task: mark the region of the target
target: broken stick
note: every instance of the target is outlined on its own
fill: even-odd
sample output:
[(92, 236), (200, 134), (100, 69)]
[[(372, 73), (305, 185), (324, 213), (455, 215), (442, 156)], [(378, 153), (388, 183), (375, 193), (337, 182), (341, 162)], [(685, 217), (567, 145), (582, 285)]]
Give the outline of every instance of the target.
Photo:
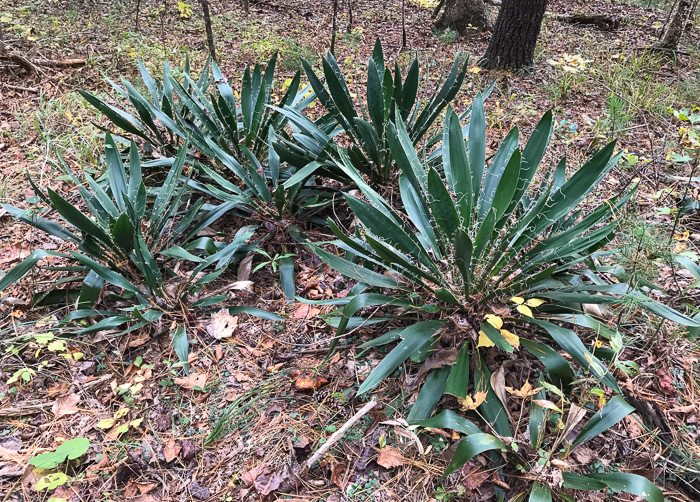
[(354, 415), (324, 443), (304, 464), (299, 474), (300, 476), (305, 474), (315, 462), (319, 460), (336, 442), (340, 440), (349, 429), (360, 419), (376, 406), (377, 402), (373, 399), (367, 403)]

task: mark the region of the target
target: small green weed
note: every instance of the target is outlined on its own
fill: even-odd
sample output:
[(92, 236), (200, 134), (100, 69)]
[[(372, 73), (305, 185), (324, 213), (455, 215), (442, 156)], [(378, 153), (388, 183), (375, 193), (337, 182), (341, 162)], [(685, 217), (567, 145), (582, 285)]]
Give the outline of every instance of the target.
[(432, 31), (433, 35), (441, 41), (445, 45), (451, 45), (456, 41), (457, 37), (457, 33), (453, 30), (449, 29), (441, 30), (433, 29)]

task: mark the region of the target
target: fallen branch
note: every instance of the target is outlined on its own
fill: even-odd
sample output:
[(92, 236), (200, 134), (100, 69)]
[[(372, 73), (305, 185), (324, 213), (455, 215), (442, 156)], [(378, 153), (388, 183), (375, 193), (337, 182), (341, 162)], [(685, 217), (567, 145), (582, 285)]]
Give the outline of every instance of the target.
[(29, 92), (40, 92), (39, 89), (32, 87), (26, 87), (15, 85), (4, 83), (1, 84), (4, 87), (9, 89), (22, 91)]
[(352, 426), (372, 409), (376, 406), (377, 402), (373, 399), (366, 404), (339, 429), (305, 462), (299, 474), (300, 477), (306, 474), (312, 465), (320, 459), (335, 443), (341, 439), (344, 435)]

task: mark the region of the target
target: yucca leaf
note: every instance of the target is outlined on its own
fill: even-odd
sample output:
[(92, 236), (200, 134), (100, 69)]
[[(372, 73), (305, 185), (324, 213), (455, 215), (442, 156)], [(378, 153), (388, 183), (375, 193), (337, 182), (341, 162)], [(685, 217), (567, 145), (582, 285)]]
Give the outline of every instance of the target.
[(474, 424), (451, 410), (444, 410), (437, 415), (420, 423), (421, 427), (429, 428), (450, 429), (455, 430), (463, 434), (472, 435), (481, 433), (481, 430)]
[(471, 119), (469, 123), (469, 135), (468, 139), (469, 161), (469, 167), (471, 174), (472, 200), (476, 201), (478, 199), (482, 181), (485, 164), (486, 152), (486, 130), (484, 108), (482, 96), (478, 92), (472, 104), (472, 108)]
[(469, 383), (469, 344), (465, 342), (459, 352), (457, 357), (450, 370), (450, 373), (446, 383), (445, 393), (453, 395), (460, 398), (465, 398), (467, 394)]
[[(452, 197), (438, 174), (433, 168), (428, 171), (428, 190), (431, 212), (441, 230), (445, 241), (451, 241), (459, 226), (459, 218), (453, 202)], [(442, 252), (447, 251), (447, 247), (443, 245)]]
[(615, 379), (611, 373), (603, 363), (589, 352), (581, 341), (577, 334), (573, 331), (539, 319), (528, 318), (527, 322), (533, 323), (545, 329), (547, 332), (562, 349), (572, 357), (584, 368), (592, 373), (606, 385), (615, 391), (619, 391), (619, 387)]
[(501, 402), (493, 390), (490, 383), (491, 377), (491, 372), (481, 357), (480, 353), (476, 352), (473, 363), (474, 369), (474, 384), (475, 392), (479, 392), (483, 391), (487, 392), (487, 396), (485, 400), (481, 405), (479, 409), (483, 418), (491, 424), (496, 433), (503, 437), (512, 437), (508, 414)]
[[(508, 134), (501, 143), (486, 173), (477, 204), (477, 220), (480, 224), (489, 212), (494, 202), (499, 187), (502, 187), (499, 194), (497, 213), (497, 219), (501, 219), (500, 218), (510, 202), (517, 183), (518, 172), (513, 176), (515, 170), (515, 166), (511, 166), (510, 162), (518, 145), (518, 139), (519, 131), (516, 126)], [(510, 167), (510, 172), (506, 173), (506, 167)], [(512, 183), (512, 190), (506, 188), (507, 185), (509, 188)], [(519, 172), (519, 162), (517, 162), (518, 166)]]
[(136, 229), (134, 227), (127, 213), (122, 213), (116, 221), (111, 229), (111, 235), (114, 242), (116, 244), (124, 251), (128, 254), (134, 247)]
[(85, 235), (93, 236), (109, 246), (113, 243), (110, 238), (103, 229), (71, 204), (51, 189), (47, 189), (53, 208), (70, 224), (77, 228)]
[(553, 116), (551, 111), (547, 111), (536, 127), (527, 143), (525, 148), (522, 153), (522, 159), (520, 173), (517, 186), (509, 206), (505, 213), (510, 214), (516, 207), (522, 198), (529, 186), (537, 170), (551, 139), (553, 128)]
[(35, 215), (29, 210), (25, 210), (6, 204), (0, 204), (0, 206), (15, 218), (53, 236), (77, 244), (80, 240), (80, 238), (58, 223), (46, 219), (40, 218)]
[(520, 338), (520, 344), (543, 364), (548, 371), (551, 381), (567, 395), (571, 392), (571, 385), (574, 380), (574, 372), (570, 363), (556, 351), (546, 345), (531, 341), (524, 338)]
[(384, 138), (385, 105), (383, 91), (383, 80), (384, 74), (383, 63), (382, 61), (380, 69), (373, 58), (370, 58), (368, 66), (367, 85), (367, 105), (368, 111), (378, 138)]
[(420, 423), (429, 417), (442, 397), (450, 371), (450, 367), (442, 367), (432, 371), (421, 388), (408, 416), (406, 421), (410, 424)]
[(331, 267), (347, 277), (372, 286), (379, 287), (398, 288), (398, 283), (394, 280), (348, 261), (324, 250), (316, 246), (310, 246), (316, 255), (323, 261)]
[(493, 450), (507, 451), (507, 447), (503, 441), (490, 434), (480, 433), (467, 436), (461, 440), (449, 465), (443, 476), (444, 477), (452, 473), (460, 468), (476, 455)]
[(142, 297), (142, 291), (126, 279), (121, 275), (109, 269), (87, 256), (72, 251), (68, 254), (76, 260), (85, 265), (91, 270), (108, 282), (116, 286), (135, 294), (139, 297)]
[(663, 494), (659, 488), (646, 478), (636, 474), (620, 472), (598, 473), (594, 473), (582, 475), (571, 472), (563, 471), (564, 487), (579, 490), (599, 491), (609, 488), (619, 492), (626, 492), (641, 497), (650, 502), (663, 502), (664, 498)]
[[(529, 428), (530, 443), (531, 447), (536, 450), (539, 448), (542, 441), (547, 422), (546, 423), (547, 410), (535, 402), (537, 400), (546, 399), (546, 392), (542, 389), (533, 396), (533, 400), (530, 404), (530, 412), (528, 430)], [(538, 387), (542, 387), (539, 380), (537, 386)]]
[(456, 206), (463, 228), (470, 228), (473, 208), (473, 195), (474, 191), (472, 175), (468, 157), (465, 148), (458, 117), (453, 111), (449, 111), (445, 123), (445, 131), (443, 147), (447, 152), (443, 157), (443, 166), (448, 185), (455, 194)]
[(40, 249), (32, 252), (28, 257), (8, 271), (4, 275), (0, 277), (0, 292), (3, 291), (21, 279), (42, 259), (52, 254)]
[(589, 421), (583, 428), (572, 444), (572, 449), (590, 439), (599, 435), (616, 424), (628, 415), (635, 412), (635, 408), (628, 403), (620, 396), (615, 396), (601, 409), (595, 413)]
[(404, 329), (401, 334), (403, 340), (388, 354), (384, 358), (361, 385), (358, 391), (359, 396), (375, 388), (384, 378), (390, 374), (412, 355), (419, 351), (423, 347), (430, 344), (432, 338), (436, 333), (447, 321), (426, 321), (414, 324)]
[(182, 326), (178, 325), (171, 333), (174, 350), (184, 369), (186, 374), (189, 374), (188, 365), (189, 347), (189, 343), (186, 332)]

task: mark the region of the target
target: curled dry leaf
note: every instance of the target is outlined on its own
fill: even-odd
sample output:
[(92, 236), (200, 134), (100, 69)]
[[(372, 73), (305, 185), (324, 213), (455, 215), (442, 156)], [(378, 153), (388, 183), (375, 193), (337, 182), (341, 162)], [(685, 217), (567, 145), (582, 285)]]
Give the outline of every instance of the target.
[(394, 447), (390, 446), (385, 446), (379, 453), (377, 461), (379, 465), (388, 469), (404, 465), (405, 461), (400, 451)]
[(324, 378), (319, 376), (315, 377), (299, 376), (295, 381), (295, 388), (298, 390), (317, 390), (329, 381)]
[(212, 315), (211, 320), (206, 329), (209, 335), (218, 340), (231, 337), (238, 326), (238, 317), (230, 314), (227, 309), (222, 309)]
[(70, 394), (66, 396), (58, 397), (56, 401), (52, 407), (52, 412), (57, 419), (63, 416), (75, 414), (79, 411), (77, 405), (80, 400), (80, 396), (76, 394)]
[(181, 378), (175, 378), (174, 383), (185, 389), (190, 390), (195, 390), (196, 387), (198, 391), (199, 390), (203, 390), (206, 384), (207, 377), (203, 374), (192, 372), (187, 377)]
[(468, 395), (463, 399), (461, 398), (457, 398), (460, 405), (462, 411), (472, 411), (477, 409), (485, 400), (487, 396), (487, 392), (483, 391), (480, 391), (475, 393), (473, 398)]
[(320, 309), (311, 306), (307, 304), (301, 304), (295, 311), (293, 317), (295, 319), (310, 319), (315, 317), (321, 313)]
[(522, 388), (518, 390), (511, 387), (506, 386), (505, 389), (508, 393), (518, 398), (524, 399), (534, 395), (544, 388), (543, 387), (533, 388), (529, 382), (526, 382), (522, 387)]
[(170, 462), (178, 456), (181, 450), (181, 446), (177, 443), (175, 439), (171, 438), (164, 446), (163, 454), (165, 458), (166, 462)]

